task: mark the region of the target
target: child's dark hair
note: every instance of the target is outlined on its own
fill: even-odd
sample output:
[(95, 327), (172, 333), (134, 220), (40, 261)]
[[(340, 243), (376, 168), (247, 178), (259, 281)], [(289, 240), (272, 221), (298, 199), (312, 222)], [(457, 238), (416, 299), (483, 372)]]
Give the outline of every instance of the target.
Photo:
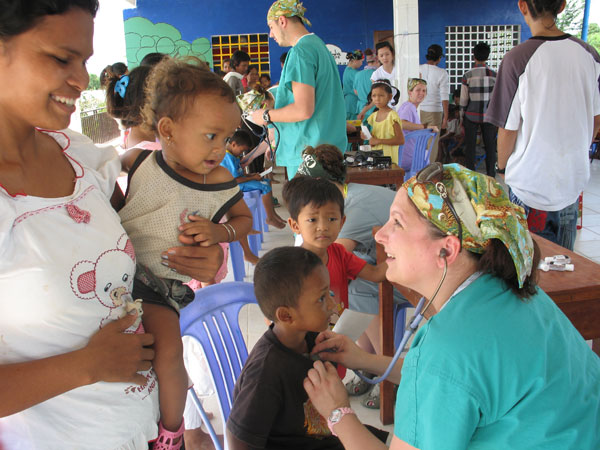
[(376, 56), (373, 51), (369, 48), (366, 48), (364, 52), (365, 58), (368, 64), (372, 63), (376, 61)]
[(138, 66), (131, 71), (128, 75), (129, 79), (123, 98), (120, 93), (115, 91), (115, 86), (122, 77), (115, 74), (108, 74), (106, 85), (106, 101), (107, 111), (110, 116), (121, 120), (122, 125), (126, 128), (138, 126), (143, 123), (142, 110), (146, 100), (146, 82), (153, 67), (147, 66)]
[(288, 52), (285, 52), (281, 54), (279, 60), (280, 58), (280, 63), (283, 65), (285, 63), (287, 56)]
[(254, 270), (254, 291), (260, 308), (265, 317), (270, 320), (275, 320), (277, 307), (296, 307), (307, 277), (313, 272), (315, 268), (323, 264), (320, 258), (312, 252), (301, 247), (286, 246), (273, 249), (260, 258)]
[(271, 79), (270, 75), (266, 74), (262, 74), (261, 76), (260, 74), (259, 80), (262, 80), (264, 78), (268, 80), (270, 83)]
[(560, 11), (563, 1), (564, 0), (525, 0), (532, 18), (535, 19), (542, 16), (546, 15), (550, 15), (551, 17), (556, 18)]
[(380, 49), (387, 48), (391, 51), (392, 55), (396, 56), (395, 55), (395, 51), (394, 48), (391, 43), (388, 42), (388, 41), (384, 41), (376, 44), (375, 49), (375, 53), (378, 54), (378, 52)]
[(237, 50), (232, 54), (230, 66), (234, 69), (236, 69), (241, 63), (246, 62), (250, 62), (250, 58), (248, 54), (244, 51), (240, 50)]
[(335, 203), (339, 206), (341, 216), (344, 217), (344, 199), (342, 194), (336, 185), (325, 179), (317, 178), (301, 175), (297, 175), (285, 185), (282, 193), (284, 201), (292, 219), (297, 220), (302, 209), (309, 205), (320, 207), (330, 202)]
[(163, 58), (167, 56), (166, 54), (157, 52), (153, 52), (145, 55), (141, 61), (140, 64), (141, 65), (151, 66), (152, 67), (159, 63)]
[(443, 57), (443, 50), (441, 46), (437, 44), (433, 44), (428, 47), (428, 48), (426, 56), (425, 56), (428, 61), (436, 61), (442, 57)]
[(115, 76), (118, 77), (127, 73), (128, 68), (123, 62), (118, 62), (111, 65), (107, 65), (101, 72), (99, 77), (100, 87), (105, 88), (110, 79)]
[(115, 62), (111, 67), (111, 71), (116, 75), (120, 76), (126, 74), (128, 70), (128, 68), (126, 64), (122, 62)]
[(239, 129), (234, 132), (230, 139), (230, 142), (234, 142), (240, 146), (245, 146), (250, 149), (253, 145), (252, 139), (250, 135), (245, 129)]
[(490, 46), (486, 43), (484, 42), (480, 42), (474, 46), (473, 51), (474, 58), (479, 61), (487, 61), (488, 58), (491, 51), (491, 50)]
[[(259, 66), (254, 64), (252, 64), (248, 66), (247, 75), (248, 76), (252, 70), (256, 70), (256, 74), (259, 75), (260, 75)], [(248, 82), (248, 89), (251, 89), (255, 87), (256, 86), (251, 86)], [(260, 84), (259, 79), (260, 81), (260, 76), (258, 80), (255, 84)]]
[(374, 88), (381, 88), (385, 90), (389, 94), (393, 94), (392, 103), (394, 106), (398, 103), (400, 96), (400, 91), (396, 87), (391, 85), (387, 79), (381, 79), (373, 82), (371, 89), (367, 97), (367, 102), (371, 104), (371, 94)]
[(210, 70), (207, 64), (196, 58), (177, 59), (166, 57), (153, 68), (147, 82), (146, 91), (147, 100), (142, 112), (145, 124), (149, 129), (157, 134), (157, 123), (163, 117), (169, 117), (174, 121), (178, 121), (193, 105), (198, 96), (203, 94), (222, 96), (226, 102), (235, 103), (235, 94), (226, 82)]
[(457, 116), (458, 112), (458, 106), (454, 104), (449, 104), (448, 109), (448, 118), (454, 118)]
[(71, 9), (76, 7), (88, 12), (95, 18), (99, 5), (98, 0), (36, 0), (24, 1), (20, 0), (18, 1), (2, 2), (0, 9), (0, 39), (7, 38), (21, 34), (36, 26), (45, 16), (52, 15), (59, 15), (65, 13)]

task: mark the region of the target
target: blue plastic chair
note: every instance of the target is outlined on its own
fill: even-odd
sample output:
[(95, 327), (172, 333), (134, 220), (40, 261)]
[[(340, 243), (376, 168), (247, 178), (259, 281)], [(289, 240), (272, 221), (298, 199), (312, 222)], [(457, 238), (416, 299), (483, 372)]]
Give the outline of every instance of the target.
[[(437, 134), (429, 129), (407, 132), (405, 135), (405, 145), (399, 146), (398, 153), (398, 161), (402, 162), (402, 153), (405, 148), (413, 148), (413, 155), (411, 169), (405, 173), (404, 179), (407, 180), (416, 174), (421, 169), (429, 164), (429, 157)], [(412, 143), (407, 147), (408, 142)]]
[(260, 210), (262, 202), (260, 190), (251, 190), (243, 193), (245, 201), (252, 214), (253, 222), (252, 228), (260, 233), (258, 234), (248, 234), (248, 240), (251, 251), (257, 256), (263, 242), (262, 219)]
[(477, 171), (479, 170), (479, 166), (486, 160), (486, 153), (482, 153), (484, 154), (476, 154), (475, 159), (475, 171)]
[[(205, 353), (219, 401), (221, 415), (224, 426), (231, 411), (235, 383), (248, 356), (247, 347), (239, 326), (239, 314), (242, 307), (247, 304), (257, 303), (252, 283), (238, 282), (229, 282), (210, 286), (200, 289), (196, 293), (194, 301), (181, 310), (180, 317), (181, 335), (193, 337), (200, 343)], [(202, 419), (207, 428), (217, 450), (222, 450), (221, 445), (213, 428), (194, 390), (190, 389), (195, 404)]]
[[(267, 220), (266, 210), (262, 201), (262, 196), (261, 194), (260, 201), (260, 208), (259, 208), (261, 219), (261, 223), (262, 231), (263, 233), (268, 232), (269, 232), (269, 228), (266, 220)], [(263, 236), (263, 243), (264, 241), (264, 234)]]
[(600, 146), (600, 141), (593, 141), (591, 145), (589, 150), (590, 164), (593, 162), (593, 159), (598, 158), (598, 149)]
[(245, 262), (241, 245), (238, 241), (232, 241), (229, 246), (229, 257), (231, 261), (233, 272), (235, 282), (236, 281), (244, 281), (245, 275)]

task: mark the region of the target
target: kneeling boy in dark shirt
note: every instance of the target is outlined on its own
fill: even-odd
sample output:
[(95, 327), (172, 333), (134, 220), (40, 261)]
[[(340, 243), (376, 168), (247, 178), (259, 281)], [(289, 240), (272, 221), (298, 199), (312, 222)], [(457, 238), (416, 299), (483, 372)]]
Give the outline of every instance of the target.
[(250, 354), (235, 387), (234, 402), (227, 424), (227, 438), (231, 449), (339, 449), (343, 448), (338, 438), (331, 435), (326, 421), (312, 405), (303, 387), (303, 381), (313, 364), (309, 356), (317, 333), (328, 328), (330, 316), (334, 313), (335, 302), (331, 296), (329, 286), (329, 273), (320, 258), (308, 250), (298, 247), (281, 247), (270, 251), (261, 258), (256, 266), (254, 276), (255, 293), (260, 307), (264, 315), (274, 322), (257, 343)]

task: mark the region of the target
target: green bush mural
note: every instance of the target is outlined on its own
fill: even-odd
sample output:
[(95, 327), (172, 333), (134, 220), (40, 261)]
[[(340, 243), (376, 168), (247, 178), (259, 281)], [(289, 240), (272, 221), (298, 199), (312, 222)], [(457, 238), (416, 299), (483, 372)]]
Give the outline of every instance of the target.
[(150, 53), (157, 52), (168, 54), (172, 56), (195, 56), (206, 62), (212, 67), (212, 53), (210, 39), (202, 37), (195, 39), (191, 43), (181, 39), (181, 34), (178, 29), (167, 23), (154, 23), (147, 19), (142, 17), (134, 17), (124, 21), (127, 59), (129, 69), (137, 67), (144, 56)]

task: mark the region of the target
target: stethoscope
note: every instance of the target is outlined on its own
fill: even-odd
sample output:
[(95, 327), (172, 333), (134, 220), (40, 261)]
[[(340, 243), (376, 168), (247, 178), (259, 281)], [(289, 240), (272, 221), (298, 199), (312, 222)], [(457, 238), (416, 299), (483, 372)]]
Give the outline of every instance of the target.
[(438, 285), (433, 295), (424, 308), (423, 307), (426, 301), (425, 297), (421, 297), (416, 307), (415, 313), (408, 327), (405, 331), (402, 339), (395, 354), (384, 373), (379, 377), (371, 379), (364, 376), (358, 371), (354, 372), (363, 380), (370, 384), (378, 384), (386, 379), (397, 362), (401, 354), (404, 350), (410, 337), (415, 333), (426, 312), (436, 297), (446, 277), (447, 269), (446, 250), (442, 249), (440, 252), (440, 257), (442, 257), (444, 261), (444, 268), (442, 276)]

